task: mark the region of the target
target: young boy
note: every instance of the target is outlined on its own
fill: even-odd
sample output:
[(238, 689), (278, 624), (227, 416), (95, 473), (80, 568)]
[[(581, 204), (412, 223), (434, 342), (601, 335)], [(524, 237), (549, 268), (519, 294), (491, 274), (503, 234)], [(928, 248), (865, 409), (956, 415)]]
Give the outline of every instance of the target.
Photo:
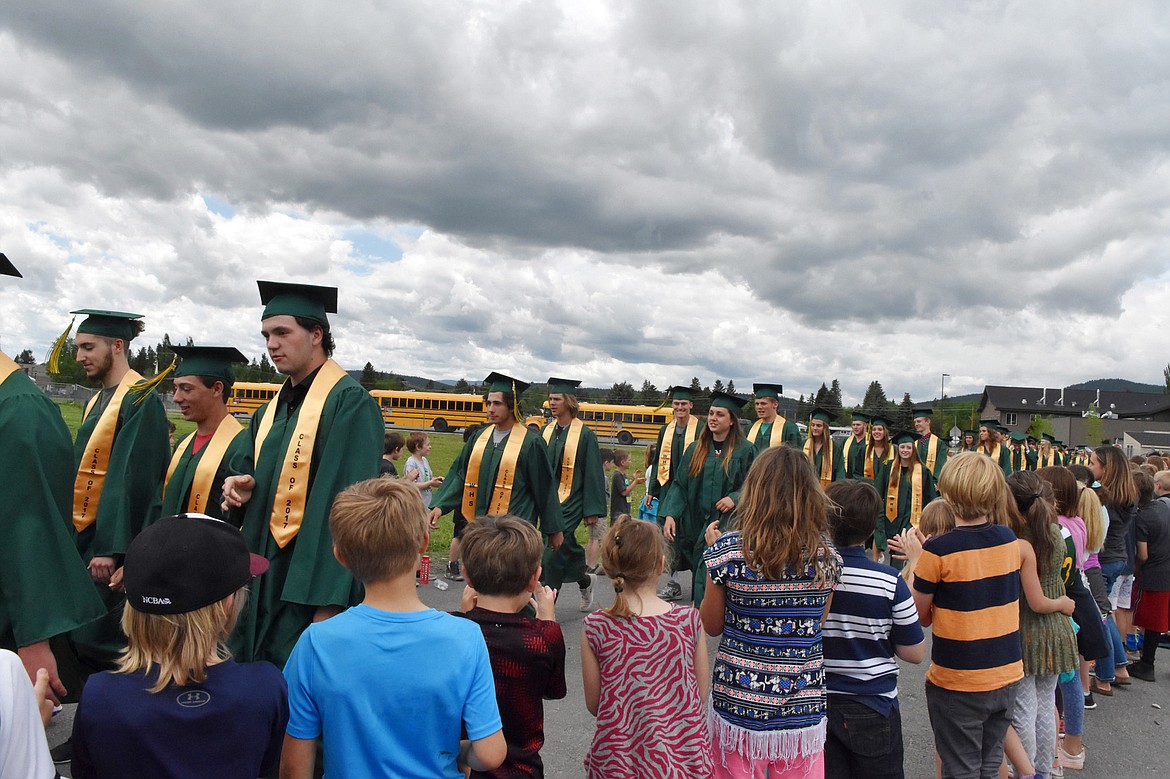
[[(421, 776), (460, 779), (463, 764), (480, 771), (496, 768), (507, 755), (487, 649), (476, 625), (430, 608), (421, 603), (414, 587), (415, 571), (429, 543), (426, 514), (417, 487), (395, 479), (374, 479), (355, 484), (338, 495), (329, 516), (335, 556), (365, 586), (364, 602), (333, 618), (310, 625), (296, 644), (284, 670), (289, 688), (290, 716), (282, 756), (282, 779), (307, 779), (313, 775), (317, 738), (323, 739), (324, 756), (330, 777)], [(470, 744), (460, 744), (460, 727), (465, 727)]]
[(389, 431), (384, 434), (384, 455), (379, 464), (379, 476), (397, 477), (398, 475), (395, 463), (400, 458), (405, 442), (401, 434), (393, 431)]
[(431, 441), (427, 433), (416, 431), (407, 436), (406, 447), (410, 454), (404, 466), (403, 478), (418, 487), (425, 507), (429, 509), (432, 497), (432, 488), (441, 485), (443, 478), (435, 476), (432, 471), (427, 456), (431, 448)]
[(610, 518), (613, 523), (619, 515), (630, 514), (629, 496), (637, 485), (644, 481), (643, 477), (639, 476), (631, 480), (625, 475), (631, 464), (631, 455), (627, 450), (617, 449), (613, 451), (613, 462), (615, 470), (611, 478), (611, 489)]
[[(601, 542), (605, 535), (608, 525), (604, 518), (597, 518), (593, 524), (588, 525), (589, 531), (589, 538), (586, 549), (586, 571), (597, 576), (602, 571), (598, 565), (598, 556)], [(615, 454), (613, 450), (603, 448), (600, 451), (605, 477), (606, 505), (612, 505), (612, 475), (615, 459)]]
[(927, 540), (914, 571), (913, 594), (922, 626), (933, 626), (931, 660), (926, 687), (928, 711), (944, 777), (996, 777), (1003, 758), (1003, 747), (1023, 669), (1019, 628), (1019, 610), (1021, 553), (1015, 535), (1005, 526), (990, 521), (1007, 488), (999, 463), (977, 452), (963, 452), (948, 461), (940, 475), (939, 490), (955, 511), (955, 530)]
[[(479, 625), (489, 650), (508, 754), (504, 763), (495, 771), (471, 771), (471, 777), (541, 777), (545, 774), (539, 752), (544, 742), (543, 699), (560, 699), (566, 696), (564, 639), (554, 611), (556, 591), (540, 584), (543, 541), (534, 526), (516, 517), (506, 516), (497, 518), (479, 517), (465, 532), (463, 542), (464, 573), (467, 583), (462, 599), (463, 616)], [(520, 613), (530, 606), (535, 606), (535, 619)]]
[[(845, 779), (864, 777), (899, 779), (904, 776), (902, 731), (897, 690), (899, 670), (895, 657), (918, 665), (925, 657), (924, 637), (910, 590), (893, 568), (870, 560), (864, 546), (874, 534), (882, 504), (878, 491), (865, 480), (844, 480), (832, 483), (825, 492), (840, 509), (829, 517), (830, 536), (844, 563), (823, 630), (825, 671), (828, 694), (828, 732), (825, 750), (825, 775)], [(863, 743), (869, 748), (857, 751)]]

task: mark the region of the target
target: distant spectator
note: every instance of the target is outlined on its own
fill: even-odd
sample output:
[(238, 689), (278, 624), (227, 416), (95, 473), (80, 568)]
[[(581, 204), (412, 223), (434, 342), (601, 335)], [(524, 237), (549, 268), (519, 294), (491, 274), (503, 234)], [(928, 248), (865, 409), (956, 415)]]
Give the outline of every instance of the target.
[(384, 455), (379, 465), (379, 476), (397, 477), (398, 473), (395, 463), (399, 458), (405, 445), (405, 441), (400, 433), (393, 431), (387, 431), (384, 436)]

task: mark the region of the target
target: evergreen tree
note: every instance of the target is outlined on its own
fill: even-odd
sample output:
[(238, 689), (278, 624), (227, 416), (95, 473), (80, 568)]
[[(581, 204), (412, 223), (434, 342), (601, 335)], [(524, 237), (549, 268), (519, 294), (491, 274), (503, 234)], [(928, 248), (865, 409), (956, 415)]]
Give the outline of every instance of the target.
[(455, 391), (459, 393), (468, 393), (472, 389), (465, 378), (460, 378), (455, 385)]
[(874, 379), (870, 384), (866, 392), (862, 404), (862, 408), (867, 415), (884, 414), (888, 413), (889, 402), (880, 383)]
[(693, 395), (697, 396), (701, 394), (703, 390), (701, 383), (697, 376), (692, 378), (689, 388)]
[(913, 430), (913, 415), (914, 407), (909, 393), (904, 393), (904, 396), (898, 408), (895, 425), (902, 430)]
[(825, 407), (831, 414), (835, 420), (839, 420), (843, 410), (841, 389), (839, 381), (833, 378), (829, 391), (826, 396), (825, 401)]
[(359, 381), (362, 386), (368, 390), (373, 389), (378, 382), (379, 377), (371, 362), (367, 362), (362, 370)]
[(35, 365), (36, 360), (31, 349), (24, 349), (15, 360), (18, 364), (27, 365)]
[(620, 404), (629, 404), (633, 402), (635, 394), (635, 390), (630, 383), (623, 381), (612, 385), (606, 396), (606, 402)]
[(638, 400), (644, 404), (649, 405), (655, 405), (662, 401), (663, 393), (658, 390), (656, 386), (647, 379), (643, 383), (641, 388), (638, 393)]
[(730, 394), (735, 394), (735, 386), (733, 380), (728, 380), (727, 387), (726, 391)]
[(823, 383), (822, 383), (815, 396), (813, 405), (816, 406), (824, 407), (829, 391), (827, 386)]
[(712, 388), (712, 391), (717, 392), (722, 392), (726, 391), (724, 386), (721, 380), (717, 378)]

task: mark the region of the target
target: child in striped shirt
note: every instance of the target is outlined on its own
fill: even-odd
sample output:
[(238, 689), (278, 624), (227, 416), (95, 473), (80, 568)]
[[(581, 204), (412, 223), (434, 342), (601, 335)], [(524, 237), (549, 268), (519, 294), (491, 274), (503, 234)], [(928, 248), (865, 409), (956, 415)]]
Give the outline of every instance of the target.
[(837, 508), (829, 514), (829, 531), (844, 565), (823, 627), (825, 668), (828, 693), (828, 730), (825, 752), (825, 776), (843, 779), (862, 777), (900, 779), (904, 776), (902, 728), (897, 694), (898, 666), (895, 657), (918, 665), (925, 657), (924, 637), (910, 590), (894, 568), (868, 559), (864, 546), (873, 535), (883, 502), (874, 486), (862, 480), (842, 480), (829, 485), (827, 494)]

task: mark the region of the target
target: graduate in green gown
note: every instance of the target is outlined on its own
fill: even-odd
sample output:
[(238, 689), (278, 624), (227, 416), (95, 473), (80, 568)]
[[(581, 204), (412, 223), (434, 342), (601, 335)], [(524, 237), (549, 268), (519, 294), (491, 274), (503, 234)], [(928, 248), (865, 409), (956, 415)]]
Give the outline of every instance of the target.
[(802, 440), (799, 428), (796, 424), (779, 414), (779, 399), (783, 389), (780, 384), (756, 383), (754, 387), (753, 402), (758, 418), (748, 431), (748, 439), (761, 451), (772, 446), (784, 444), (797, 448), (802, 447)]
[[(90, 672), (111, 668), (126, 642), (120, 626), (124, 597), (108, 585), (129, 544), (145, 524), (153, 508), (169, 458), (169, 425), (162, 403), (154, 387), (169, 371), (165, 371), (148, 381), (128, 366), (129, 343), (143, 330), (140, 314), (87, 309), (71, 312), (86, 317), (78, 327), (74, 341), (77, 360), (90, 379), (103, 385), (86, 406), (74, 444), (71, 520), (76, 547), (89, 569), (95, 590), (106, 606), (105, 617), (75, 630), (68, 636), (78, 658), (83, 679)], [(53, 349), (56, 355), (70, 333), (68, 328)], [(50, 370), (55, 371), (57, 358), (50, 356)]]
[(171, 458), (157, 516), (171, 516), (190, 512), (204, 514), (219, 519), (229, 519), (222, 507), (222, 488), (227, 476), (250, 471), (251, 441), (246, 430), (228, 411), (227, 402), (234, 380), (232, 363), (248, 364), (247, 358), (236, 348), (217, 346), (174, 346), (173, 350), (181, 360), (173, 375), (173, 399), (185, 419), (196, 424), (196, 430), (179, 443)]
[[(897, 450), (896, 459), (884, 473), (876, 486), (883, 499), (883, 511), (876, 524), (874, 539), (875, 556), (881, 561), (881, 557), (886, 554), (888, 540), (910, 527), (917, 527), (924, 507), (938, 496), (932, 472), (918, 459), (918, 437), (913, 431), (896, 431), (892, 438)], [(904, 560), (888, 559), (883, 561), (900, 570), (905, 564)]]
[(832, 414), (824, 408), (816, 407), (811, 412), (808, 425), (809, 435), (804, 445), (803, 449), (822, 488), (826, 488), (833, 482), (844, 478), (844, 470), (840, 448), (834, 445), (831, 435)]
[(841, 442), (840, 450), (844, 478), (851, 479), (864, 479), (866, 458), (869, 446), (869, 416), (859, 410), (851, 412), (851, 435)]
[(1006, 477), (1011, 474), (1010, 453), (1007, 446), (1003, 442), (1001, 430), (997, 420), (991, 419), (980, 420), (976, 451), (991, 457), (1000, 467)]
[(234, 523), (240, 525), (251, 551), (269, 559), (269, 573), (257, 580), (229, 646), (240, 661), (268, 660), (281, 668), (301, 633), (314, 620), (325, 619), (360, 601), (361, 587), (335, 558), (327, 520), (335, 495), (356, 482), (377, 477), (385, 427), (377, 404), (363, 387), (330, 358), (334, 345), (327, 314), (337, 311), (337, 289), (328, 287), (260, 281), (262, 331), (273, 366), (287, 377), (276, 397), (254, 413), (246, 434), (251, 454), (249, 472), (228, 477), (222, 490)]
[[(672, 488), (678, 472), (678, 464), (687, 448), (696, 441), (704, 423), (692, 414), (693, 406), (693, 397), (689, 387), (674, 385), (667, 390), (666, 400), (671, 404), (672, 420), (660, 429), (656, 442), (653, 472), (647, 484), (644, 505), (648, 510), (655, 498), (659, 501), (656, 518), (661, 527), (665, 520), (662, 508)], [(659, 591), (658, 596), (668, 600), (677, 600), (681, 595), (681, 588), (674, 565), (676, 560), (673, 543), (668, 539), (667, 565), (669, 580)]]
[(585, 551), (576, 540), (575, 533), (582, 520), (591, 525), (606, 515), (605, 479), (597, 436), (577, 418), (578, 405), (576, 394), (580, 381), (551, 377), (548, 381), (548, 403), (552, 420), (542, 431), (552, 472), (552, 490), (556, 493), (562, 517), (563, 540), (558, 550), (546, 545), (543, 561), (543, 581), (548, 586), (558, 590), (566, 581), (576, 581), (581, 592), (581, 607), (584, 612), (592, 606), (593, 579), (585, 570)]
[(739, 413), (747, 399), (724, 392), (713, 392), (706, 425), (695, 442), (688, 447), (679, 463), (673, 486), (660, 508), (660, 515), (664, 517), (664, 532), (668, 540), (673, 540), (676, 559), (676, 570), (692, 570), (692, 599), (696, 606), (701, 603), (707, 574), (702, 566), (702, 553), (706, 550), (705, 534), (709, 525), (716, 522), (723, 531), (729, 530), (731, 514), (740, 498), (740, 490), (758, 450), (743, 437), (739, 424)]
[(1047, 433), (1042, 434), (1037, 455), (1036, 468), (1059, 466), (1064, 464), (1063, 459), (1055, 447), (1055, 437)]
[[(4, 474), (0, 487), (0, 591), (0, 647), (17, 652), (30, 679), (34, 681), (39, 667), (49, 671), (51, 695), (63, 696), (69, 691), (61, 680), (49, 640), (102, 617), (105, 610), (70, 533), (74, 476), (71, 437), (58, 409), (11, 358), (0, 351), (0, 473)], [(0, 276), (22, 276), (5, 255), (0, 252)]]
[(883, 414), (875, 414), (871, 419), (869, 443), (864, 461), (862, 478), (869, 481), (880, 491), (880, 487), (896, 455), (895, 448), (890, 441), (890, 434), (892, 427), (887, 417)]
[(528, 521), (539, 529), (545, 538), (546, 545), (554, 549), (559, 548), (563, 540), (561, 506), (544, 439), (541, 435), (523, 426), (518, 400), (529, 384), (493, 371), (484, 381), (487, 391), (485, 402), (489, 424), (469, 438), (449, 470), (433, 499), (430, 515), (433, 525), (441, 515), (461, 508), (465, 517), (514, 515)]
[(936, 482), (945, 464), (948, 454), (947, 440), (941, 438), (933, 433), (931, 428), (933, 415), (933, 410), (928, 407), (916, 409), (913, 413), (913, 422), (915, 430), (919, 437), (917, 442), (919, 459), (931, 472)]
[(1027, 437), (1025, 433), (1015, 432), (1009, 435), (1011, 443), (1009, 447), (1009, 454), (1011, 466), (1013, 472), (1025, 470), (1034, 470), (1035, 466), (1035, 459), (1030, 452), (1027, 445)]
[(979, 434), (977, 430), (973, 429), (968, 429), (963, 431), (962, 442), (960, 446), (960, 451), (977, 451), (978, 447), (978, 438)]

